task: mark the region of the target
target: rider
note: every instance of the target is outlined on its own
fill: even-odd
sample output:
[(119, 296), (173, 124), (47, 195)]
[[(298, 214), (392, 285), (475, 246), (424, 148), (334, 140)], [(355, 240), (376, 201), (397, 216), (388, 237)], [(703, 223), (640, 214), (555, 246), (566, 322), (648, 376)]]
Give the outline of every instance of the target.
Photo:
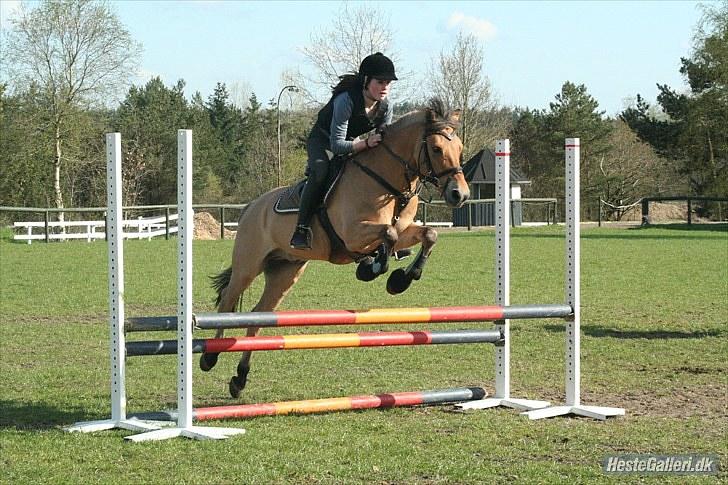
[[(392, 81), (397, 80), (394, 63), (386, 56), (379, 52), (363, 58), (357, 73), (340, 76), (340, 82), (333, 88), (331, 100), (318, 112), (317, 120), (308, 137), (307, 146), (308, 159), (306, 173), (308, 177), (301, 198), (297, 224), (290, 243), (293, 249), (310, 249), (312, 238), (310, 222), (314, 212), (320, 201), (327, 176), (330, 162), (333, 156), (360, 152), (378, 145), (383, 140), (379, 130), (392, 122), (392, 106), (386, 99)], [(354, 140), (358, 137), (375, 129), (378, 131), (365, 138)]]

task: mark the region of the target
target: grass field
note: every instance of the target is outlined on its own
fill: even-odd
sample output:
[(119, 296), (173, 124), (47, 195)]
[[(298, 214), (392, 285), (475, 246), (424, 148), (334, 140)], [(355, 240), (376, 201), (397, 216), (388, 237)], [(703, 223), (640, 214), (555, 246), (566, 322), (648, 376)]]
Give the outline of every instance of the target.
[[(62, 428), (78, 421), (110, 417), (107, 305), (106, 246), (102, 243), (16, 244), (0, 240), (0, 483), (455, 483), (716, 482), (716, 477), (679, 477), (605, 476), (600, 469), (603, 456), (614, 453), (718, 453), (723, 469), (728, 468), (728, 361), (728, 227), (718, 226), (674, 226), (632, 230), (588, 229), (582, 234), (582, 400), (585, 404), (624, 407), (626, 416), (601, 422), (576, 417), (531, 421), (508, 409), (459, 413), (450, 407), (404, 408), (220, 422), (211, 424), (245, 427), (247, 434), (218, 442), (173, 441), (126, 443), (127, 431), (111, 431), (88, 435), (63, 433)], [(480, 345), (260, 352), (254, 356), (248, 387), (238, 402), (261, 402), (480, 385), (493, 392), (493, 347)], [(364, 284), (354, 279), (354, 267), (313, 263), (281, 308), (286, 309), (432, 306), (493, 304), (494, 242), (493, 231), (443, 232), (422, 280), (397, 298), (386, 295), (383, 279)], [(564, 394), (564, 325), (560, 320), (513, 321), (512, 326), (512, 396), (561, 402)], [(563, 302), (563, 228), (514, 229), (512, 237), (512, 304)], [(126, 316), (173, 314), (175, 310), (175, 240), (126, 242)], [(173, 409), (176, 405), (175, 356), (128, 358), (127, 389), (129, 412)], [(228, 265), (232, 241), (199, 241), (194, 244), (195, 304), (198, 311), (211, 311), (213, 295), (206, 278)], [(194, 371), (195, 406), (231, 404), (226, 385), (239, 356), (225, 353), (213, 372)], [(253, 305), (262, 287), (258, 281), (244, 299), (246, 309)], [(422, 325), (429, 329), (478, 327), (474, 323), (456, 326)], [(128, 339), (155, 339), (159, 334), (131, 334)]]

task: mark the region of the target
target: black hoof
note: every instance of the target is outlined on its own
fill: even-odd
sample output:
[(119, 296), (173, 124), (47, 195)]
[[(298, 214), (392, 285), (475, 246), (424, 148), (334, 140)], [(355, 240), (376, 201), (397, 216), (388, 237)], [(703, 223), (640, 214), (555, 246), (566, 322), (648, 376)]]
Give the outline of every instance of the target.
[(233, 376), (235, 377), (232, 377), (229, 383), (229, 392), (231, 396), (232, 397), (237, 399), (240, 395), (240, 394), (244, 387), (244, 383), (243, 382), (243, 386), (240, 386), (238, 382), (239, 380), (237, 376)]
[(218, 361), (219, 353), (203, 353), (200, 358), (199, 365), (202, 370), (206, 372), (214, 368)]
[(408, 289), (412, 281), (412, 278), (406, 274), (406, 272), (401, 268), (394, 271), (388, 278), (386, 287), (389, 294), (396, 295), (401, 293)]
[(241, 392), (245, 387), (247, 382), (247, 378), (250, 368), (239, 364), (237, 369), (238, 375), (232, 377), (229, 383), (229, 389), (230, 395), (234, 398), (238, 398)]
[(356, 272), (356, 278), (361, 281), (368, 282), (374, 280), (380, 274), (374, 273), (373, 268), (373, 264), (371, 263), (363, 262), (358, 265)]

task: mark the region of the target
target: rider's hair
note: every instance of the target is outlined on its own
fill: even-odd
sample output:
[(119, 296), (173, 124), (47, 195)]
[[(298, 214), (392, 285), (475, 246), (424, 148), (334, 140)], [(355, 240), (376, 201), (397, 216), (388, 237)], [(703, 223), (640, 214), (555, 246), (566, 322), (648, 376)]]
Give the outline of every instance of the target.
[(332, 87), (332, 96), (336, 96), (341, 93), (356, 88), (360, 88), (360, 89), (364, 87), (364, 78), (357, 73), (350, 73), (340, 76), (339, 77), (339, 81), (337, 85)]

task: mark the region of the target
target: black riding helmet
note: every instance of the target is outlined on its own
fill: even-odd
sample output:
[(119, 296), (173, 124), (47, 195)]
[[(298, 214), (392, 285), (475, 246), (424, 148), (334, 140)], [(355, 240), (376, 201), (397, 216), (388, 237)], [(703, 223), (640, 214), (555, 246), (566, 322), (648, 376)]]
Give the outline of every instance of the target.
[(365, 57), (362, 61), (359, 68), (359, 75), (382, 80), (398, 80), (395, 73), (395, 68), (393, 62), (386, 56), (379, 52)]

